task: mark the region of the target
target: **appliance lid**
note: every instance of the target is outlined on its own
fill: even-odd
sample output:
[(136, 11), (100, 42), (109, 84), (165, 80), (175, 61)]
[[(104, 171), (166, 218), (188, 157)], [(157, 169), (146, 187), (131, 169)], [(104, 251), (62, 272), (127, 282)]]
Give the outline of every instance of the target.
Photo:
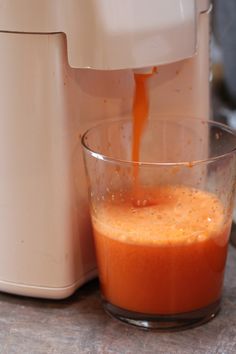
[(210, 5), (210, 0), (128, 0), (124, 1), (114, 0), (0, 0), (0, 31), (27, 33), (65, 33), (67, 40), (68, 59), (70, 66), (77, 68), (89, 68), (107, 70), (130, 68), (139, 68), (170, 63), (191, 57), (196, 53), (197, 43), (197, 22), (199, 13), (206, 11)]

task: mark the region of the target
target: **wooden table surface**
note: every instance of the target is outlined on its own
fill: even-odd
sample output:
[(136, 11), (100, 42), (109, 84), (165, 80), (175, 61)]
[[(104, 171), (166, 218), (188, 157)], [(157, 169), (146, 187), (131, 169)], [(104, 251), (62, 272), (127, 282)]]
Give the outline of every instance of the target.
[(222, 309), (219, 315), (210, 322), (197, 328), (181, 332), (167, 333), (148, 332), (125, 325), (107, 316), (102, 309), (99, 297), (98, 284), (96, 280), (91, 282), (80, 289), (69, 299), (61, 301), (52, 301), (26, 298), (0, 293), (0, 353), (8, 354), (17, 353), (31, 354), (46, 353), (60, 353), (64, 354), (77, 353), (102, 353), (120, 354), (133, 353), (137, 354), (142, 353), (184, 354), (197, 353), (207, 354), (213, 353), (236, 354), (236, 248), (230, 246), (228, 258)]

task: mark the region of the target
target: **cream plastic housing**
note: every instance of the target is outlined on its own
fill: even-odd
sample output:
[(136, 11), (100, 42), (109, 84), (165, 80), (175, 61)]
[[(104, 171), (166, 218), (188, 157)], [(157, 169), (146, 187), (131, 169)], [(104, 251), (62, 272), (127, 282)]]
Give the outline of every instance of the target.
[(170, 63), (191, 57), (195, 54), (197, 46), (197, 19), (200, 12), (206, 11), (209, 6), (209, 0), (147, 0), (128, 0), (124, 1), (110, 0), (1, 0), (0, 23), (0, 31), (36, 33), (53, 33), (62, 32), (66, 34), (67, 40), (68, 61), (71, 67), (82, 68), (89, 68), (105, 70), (132, 68), (139, 68)]

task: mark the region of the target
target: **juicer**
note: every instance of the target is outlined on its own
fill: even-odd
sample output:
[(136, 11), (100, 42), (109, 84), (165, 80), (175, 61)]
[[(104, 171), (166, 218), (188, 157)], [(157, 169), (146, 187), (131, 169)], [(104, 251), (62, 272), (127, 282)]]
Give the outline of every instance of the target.
[(0, 78), (0, 277), (0, 291), (21, 295), (59, 299), (70, 296), (81, 285), (96, 276), (96, 265), (87, 200), (87, 188), (80, 144), (81, 134), (99, 121), (132, 114), (132, 104), (134, 89), (134, 71), (149, 72), (155, 65), (158, 72), (149, 79), (150, 115), (180, 115), (209, 118), (209, 23), (211, 6), (208, 0), (55, 0), (0, 0)]

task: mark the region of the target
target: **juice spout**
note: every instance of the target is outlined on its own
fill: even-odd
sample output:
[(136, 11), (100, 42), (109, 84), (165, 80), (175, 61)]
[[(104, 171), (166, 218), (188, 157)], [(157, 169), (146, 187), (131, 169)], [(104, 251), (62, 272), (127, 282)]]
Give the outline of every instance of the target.
[(134, 74), (137, 75), (146, 75), (150, 76), (155, 73), (157, 73), (157, 67), (155, 66), (152, 66), (148, 67), (141, 68), (135, 69), (133, 69)]

